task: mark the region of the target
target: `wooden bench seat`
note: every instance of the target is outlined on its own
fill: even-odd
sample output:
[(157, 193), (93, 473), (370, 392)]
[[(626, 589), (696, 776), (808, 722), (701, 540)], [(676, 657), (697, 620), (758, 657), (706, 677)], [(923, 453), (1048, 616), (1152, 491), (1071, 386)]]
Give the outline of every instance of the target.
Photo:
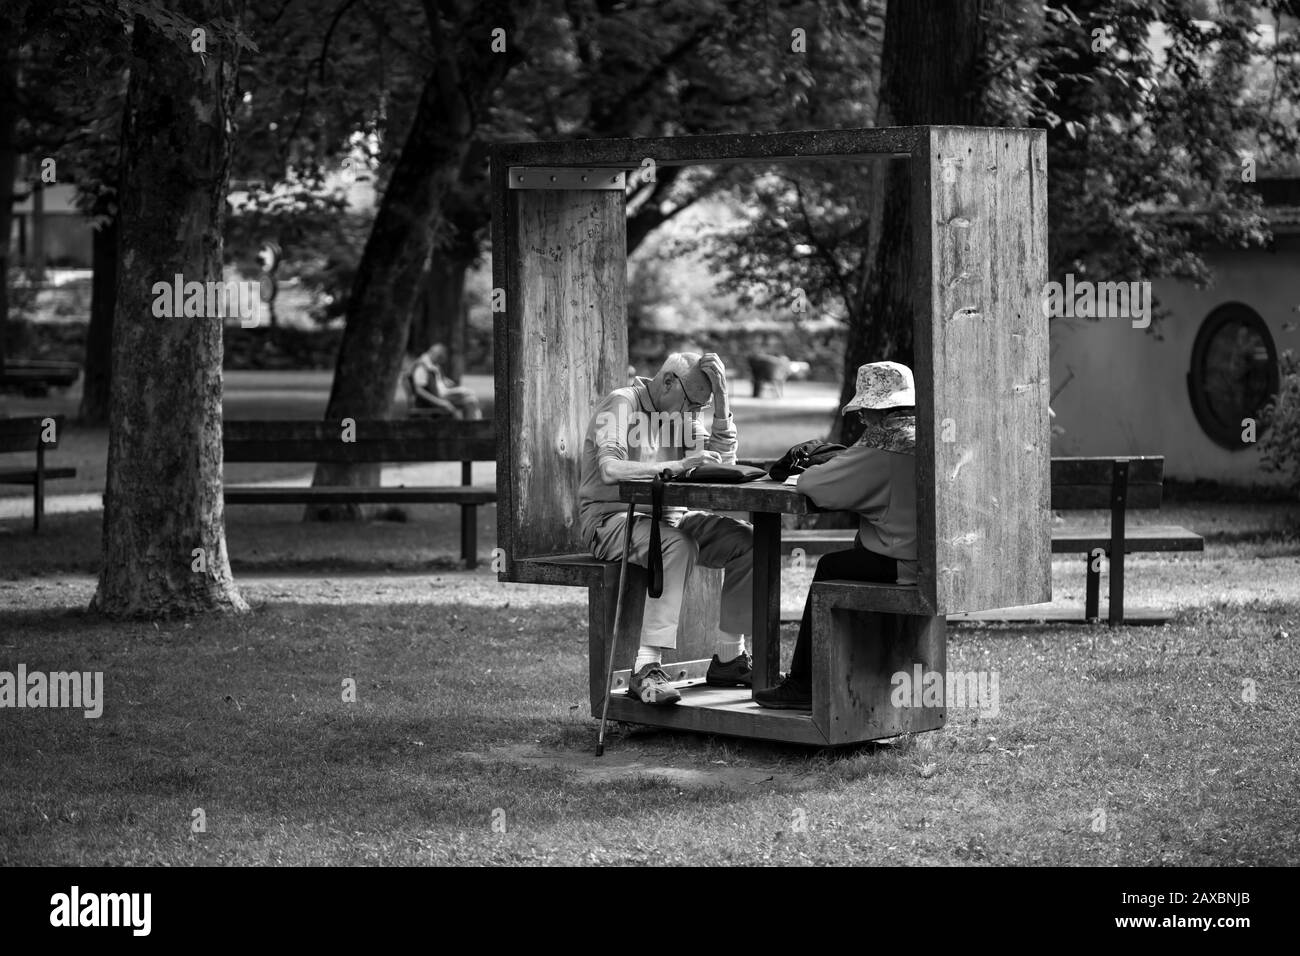
[[(1204, 540), (1202, 536), (1180, 526), (1130, 526), (1125, 532), (1124, 549), (1126, 553), (1189, 551), (1204, 551)], [(1105, 529), (1076, 526), (1059, 526), (1052, 529), (1052, 549), (1053, 554), (1090, 553), (1098, 548), (1109, 549), (1111, 542), (1110, 535)]]
[(64, 416), (38, 416), (0, 419), (0, 454), (35, 452), (34, 467), (8, 467), (0, 469), (0, 484), (28, 485), (33, 487), (34, 508), (33, 517), (33, 533), (39, 533), (44, 510), (45, 482), (49, 480), (76, 477), (76, 468), (64, 467), (51, 468), (45, 465), (45, 455), (47, 451), (56, 449), (63, 430)]
[(340, 423), (320, 421), (225, 421), (223, 444), (225, 462), (383, 463), (460, 461), (462, 483), (457, 486), (298, 486), (237, 484), (224, 486), (224, 498), (227, 505), (309, 504), (457, 504), (461, 509), (461, 555), (469, 569), (477, 566), (477, 507), (497, 501), (496, 487), (472, 484), (472, 463), (495, 461), (495, 436), (492, 420), (409, 419), (352, 421), (346, 431)]

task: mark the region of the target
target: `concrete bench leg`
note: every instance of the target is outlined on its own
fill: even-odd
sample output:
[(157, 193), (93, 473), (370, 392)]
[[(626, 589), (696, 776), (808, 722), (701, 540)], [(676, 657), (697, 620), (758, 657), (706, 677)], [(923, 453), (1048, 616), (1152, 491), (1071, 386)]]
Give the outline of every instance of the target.
[(478, 566), (477, 543), (477, 504), (461, 504), (461, 542), (462, 556), (468, 568), (473, 569)]
[(917, 675), (936, 674), (940, 689), (944, 686), (946, 670), (946, 617), (904, 615), (833, 608), (826, 599), (814, 599), (812, 665), (812, 718), (829, 744), (852, 743), (941, 728), (946, 720), (945, 706), (912, 706), (921, 701), (921, 688), (905, 696), (905, 707), (895, 703), (901, 686), (894, 675), (907, 674), (909, 688)]

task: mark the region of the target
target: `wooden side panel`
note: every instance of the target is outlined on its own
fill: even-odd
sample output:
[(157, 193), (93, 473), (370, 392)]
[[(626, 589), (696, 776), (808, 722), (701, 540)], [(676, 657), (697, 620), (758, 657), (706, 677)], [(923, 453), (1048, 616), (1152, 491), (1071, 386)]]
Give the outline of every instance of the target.
[(598, 399), (626, 381), (627, 352), (626, 301), (626, 248), (624, 194), (610, 191), (526, 191), (508, 192), (507, 244), (502, 250), (510, 277), (506, 299), (506, 359), (503, 363), (498, 339), (497, 375), (508, 375), (508, 418), (497, 412), (498, 429), (506, 435), (508, 460), (498, 460), (498, 482), (508, 481), (511, 486), (502, 513), (510, 523), (508, 560), (513, 561), (540, 554), (586, 550), (578, 529), (579, 458), (586, 427)]
[(915, 228), (921, 230), (916, 325), (918, 408), (918, 493), (922, 591), (933, 594), (936, 614), (1039, 603), (1050, 600), (1050, 481), (1048, 323), (1041, 304), (1046, 277), (1047, 227), (1045, 135), (1042, 131), (937, 127), (929, 129), (930, 155), (924, 166), (914, 162)]
[(814, 599), (813, 662), (813, 720), (828, 742), (833, 745), (942, 728), (947, 713), (943, 707), (896, 706), (894, 674), (905, 673), (911, 677), (919, 664), (922, 674), (932, 672), (943, 676), (946, 671), (946, 618), (834, 609), (834, 600), (823, 593)]

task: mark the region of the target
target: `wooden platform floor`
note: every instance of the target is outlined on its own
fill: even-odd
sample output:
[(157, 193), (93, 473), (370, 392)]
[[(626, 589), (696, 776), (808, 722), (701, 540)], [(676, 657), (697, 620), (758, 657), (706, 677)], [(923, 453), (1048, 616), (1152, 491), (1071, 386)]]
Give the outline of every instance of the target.
[(734, 736), (779, 740), (825, 746), (826, 739), (814, 724), (810, 712), (775, 710), (759, 707), (752, 699), (752, 692), (746, 688), (713, 688), (698, 680), (673, 683), (682, 694), (682, 700), (674, 705), (652, 706), (630, 698), (624, 690), (616, 690), (609, 699), (609, 719), (633, 723)]

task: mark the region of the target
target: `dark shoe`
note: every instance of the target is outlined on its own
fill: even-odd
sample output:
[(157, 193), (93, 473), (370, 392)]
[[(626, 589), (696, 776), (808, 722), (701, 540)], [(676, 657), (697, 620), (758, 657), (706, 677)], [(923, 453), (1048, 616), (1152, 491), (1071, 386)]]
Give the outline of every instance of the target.
[(753, 698), (760, 706), (776, 709), (811, 710), (811, 684), (799, 681), (787, 676), (778, 686), (756, 691)]
[(650, 705), (665, 705), (677, 703), (681, 698), (680, 693), (673, 687), (661, 665), (653, 662), (645, 665), (630, 677), (628, 695)]
[(719, 687), (734, 687), (739, 686), (752, 687), (752, 657), (746, 652), (723, 664), (715, 653), (706, 671), (706, 685)]

